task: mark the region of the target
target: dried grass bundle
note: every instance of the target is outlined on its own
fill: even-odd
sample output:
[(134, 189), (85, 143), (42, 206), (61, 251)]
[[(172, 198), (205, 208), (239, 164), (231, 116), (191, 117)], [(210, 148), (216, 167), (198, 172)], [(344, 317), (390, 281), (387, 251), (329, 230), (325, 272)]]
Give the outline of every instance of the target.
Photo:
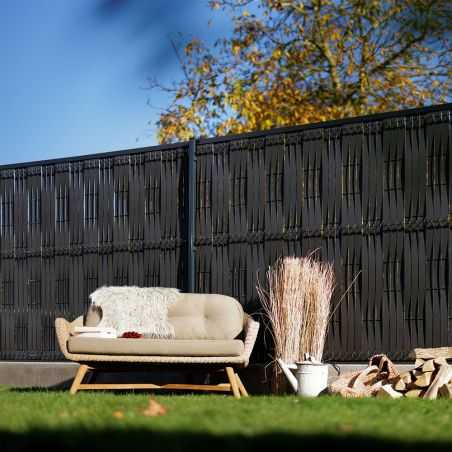
[(334, 288), (334, 272), (331, 264), (316, 261), (312, 256), (299, 258), (291, 257), (280, 258), (267, 271), (268, 290), (264, 290), (258, 283), (258, 293), (266, 315), (269, 321), (275, 348), (275, 359), (279, 358), (288, 363), (302, 361), (304, 353), (308, 353), (321, 362), (330, 315), (331, 300)]

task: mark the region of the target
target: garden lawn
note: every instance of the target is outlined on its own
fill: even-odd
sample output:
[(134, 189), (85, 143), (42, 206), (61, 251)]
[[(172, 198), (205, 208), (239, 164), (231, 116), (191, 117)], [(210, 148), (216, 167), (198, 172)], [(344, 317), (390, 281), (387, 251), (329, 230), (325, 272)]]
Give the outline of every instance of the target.
[[(43, 451), (117, 451), (130, 452), (135, 450), (154, 451), (192, 450), (217, 452), (222, 451), (237, 452), (241, 450), (305, 450), (311, 452), (320, 452), (319, 447), (344, 448), (351, 450), (407, 450), (452, 450), (452, 401), (444, 400), (429, 401), (419, 400), (381, 400), (377, 399), (347, 400), (328, 396), (307, 400), (292, 396), (281, 397), (259, 396), (236, 400), (230, 396), (206, 395), (167, 395), (140, 393), (79, 393), (75, 397), (61, 391), (11, 390), (4, 388), (0, 390), (0, 451), (32, 451), (41, 446)], [(142, 413), (148, 404), (150, 395), (167, 408), (167, 414), (159, 417), (147, 417)]]

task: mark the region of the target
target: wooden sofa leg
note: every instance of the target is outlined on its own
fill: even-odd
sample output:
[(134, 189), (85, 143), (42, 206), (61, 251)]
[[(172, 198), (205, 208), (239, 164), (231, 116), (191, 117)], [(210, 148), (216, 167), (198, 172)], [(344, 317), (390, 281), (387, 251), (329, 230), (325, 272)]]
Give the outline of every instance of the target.
[(87, 365), (82, 364), (79, 368), (71, 386), (70, 391), (70, 395), (75, 395), (77, 392), (89, 368)]
[(236, 376), (235, 378), (235, 373), (232, 367), (226, 367), (226, 371), (232, 390), (233, 394), (235, 398), (240, 399), (240, 394), (238, 386)]
[(235, 376), (237, 381), (239, 392), (240, 390), (241, 395), (245, 397), (249, 397), (249, 395), (238, 374), (236, 372)]

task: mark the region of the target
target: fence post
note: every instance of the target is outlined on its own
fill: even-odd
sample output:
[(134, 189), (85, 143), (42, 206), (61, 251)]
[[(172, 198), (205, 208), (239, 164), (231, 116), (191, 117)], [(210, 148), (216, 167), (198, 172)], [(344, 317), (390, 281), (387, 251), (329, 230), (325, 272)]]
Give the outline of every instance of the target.
[(195, 236), (195, 225), (196, 203), (196, 159), (195, 155), (196, 151), (196, 139), (194, 138), (190, 140), (188, 149), (187, 180), (188, 192), (186, 212), (187, 212), (187, 292), (195, 292), (195, 248), (194, 244)]

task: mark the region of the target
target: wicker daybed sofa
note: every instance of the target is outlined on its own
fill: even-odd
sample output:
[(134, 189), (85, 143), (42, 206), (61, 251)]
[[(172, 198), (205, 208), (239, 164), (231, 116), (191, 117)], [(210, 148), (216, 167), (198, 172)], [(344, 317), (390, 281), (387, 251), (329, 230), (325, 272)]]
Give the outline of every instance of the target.
[[(83, 315), (70, 322), (62, 317), (55, 320), (56, 333), (60, 349), (67, 359), (81, 364), (70, 388), (70, 394), (76, 394), (78, 390), (135, 389), (171, 389), (231, 392), (236, 398), (249, 395), (236, 371), (247, 366), (256, 340), (259, 324), (246, 314), (238, 301), (228, 296), (213, 294), (181, 294), (177, 302), (168, 309), (168, 320), (174, 326), (175, 339), (100, 339), (78, 337), (71, 334), (74, 327), (83, 325)], [(228, 382), (219, 384), (167, 384), (159, 385), (151, 383), (103, 384), (95, 384), (83, 383), (84, 377), (101, 371), (120, 370), (125, 364), (136, 365), (150, 365), (151, 370), (157, 366), (180, 365), (185, 368), (190, 365), (211, 366), (225, 370)]]

